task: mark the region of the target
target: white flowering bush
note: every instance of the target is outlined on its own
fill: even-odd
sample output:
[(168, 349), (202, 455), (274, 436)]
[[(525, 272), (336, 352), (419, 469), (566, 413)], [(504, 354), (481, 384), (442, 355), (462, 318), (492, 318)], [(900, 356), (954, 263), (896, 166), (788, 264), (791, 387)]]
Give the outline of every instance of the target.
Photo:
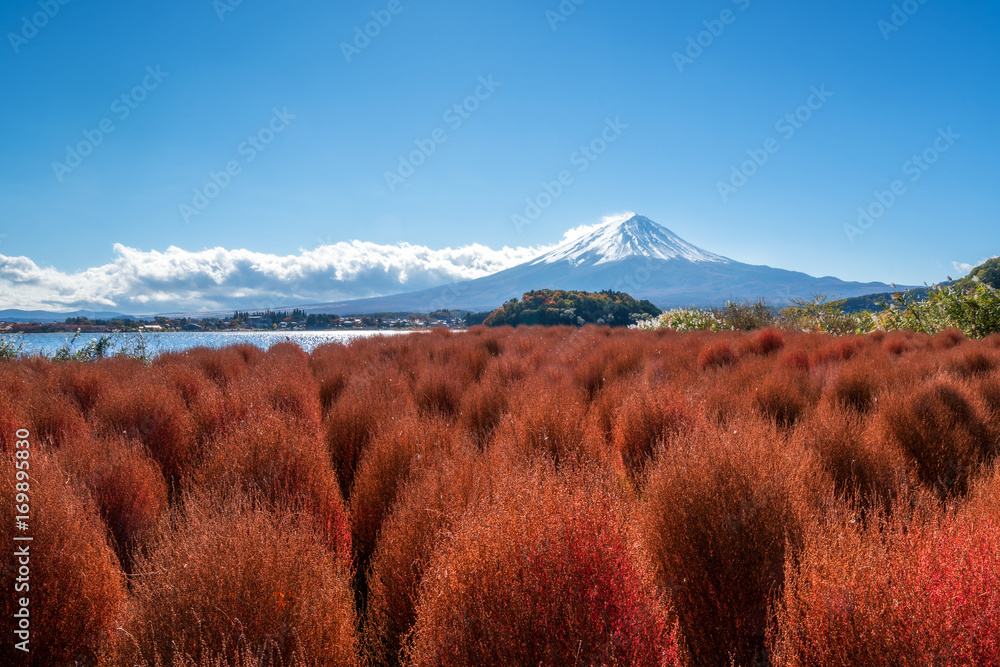
[(700, 330), (710, 330), (715, 331), (726, 330), (730, 328), (715, 311), (700, 309), (674, 309), (662, 313), (658, 316), (638, 322), (630, 328), (645, 330), (652, 330), (665, 328), (681, 332)]

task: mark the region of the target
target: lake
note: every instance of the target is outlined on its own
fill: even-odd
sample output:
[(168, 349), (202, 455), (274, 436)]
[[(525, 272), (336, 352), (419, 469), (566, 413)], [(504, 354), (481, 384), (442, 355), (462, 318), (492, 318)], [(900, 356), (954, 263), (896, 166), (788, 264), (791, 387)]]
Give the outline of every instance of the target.
[[(181, 351), (197, 347), (216, 348), (239, 344), (250, 344), (266, 349), (278, 343), (290, 340), (308, 352), (323, 344), (332, 342), (348, 343), (355, 339), (376, 336), (408, 335), (415, 332), (382, 330), (378, 331), (289, 331), (200, 332), (125, 333), (115, 334), (120, 341), (115, 347), (134, 345), (140, 338), (144, 339), (148, 350), (154, 355), (164, 352)], [(23, 354), (40, 353), (51, 355), (72, 339), (74, 335), (65, 333), (37, 333), (5, 338), (23, 341)], [(71, 350), (78, 350), (89, 341), (97, 339), (104, 334), (80, 334)]]

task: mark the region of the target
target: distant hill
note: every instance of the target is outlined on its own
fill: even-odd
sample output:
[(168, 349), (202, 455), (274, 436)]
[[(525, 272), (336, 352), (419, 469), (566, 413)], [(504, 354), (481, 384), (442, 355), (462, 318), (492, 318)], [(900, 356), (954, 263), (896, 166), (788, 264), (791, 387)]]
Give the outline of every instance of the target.
[[(947, 281), (940, 284), (944, 286), (952, 285), (964, 290), (972, 288), (976, 285), (976, 277), (981, 283), (1000, 290), (1000, 258), (993, 258), (976, 267), (966, 276), (958, 280)], [(864, 311), (877, 312), (881, 310), (879, 303), (888, 303), (893, 300), (894, 291), (860, 296), (832, 302), (836, 306), (847, 313), (856, 313)], [(931, 288), (926, 286), (899, 290), (909, 299), (919, 301), (926, 299)]]
[(961, 287), (971, 287), (975, 282), (976, 277), (981, 283), (989, 286), (995, 289), (1000, 289), (1000, 256), (986, 261), (972, 270), (967, 276), (957, 281), (956, 284)]
[[(877, 312), (882, 310), (880, 303), (891, 303), (895, 292), (884, 292), (835, 301), (830, 303), (846, 313)], [(926, 298), (930, 290), (928, 286), (906, 289), (901, 289), (900, 292), (906, 294), (908, 298), (912, 298), (921, 301)]]
[(135, 316), (114, 312), (110, 312), (79, 310), (68, 312), (34, 311), (26, 311), (14, 309), (0, 310), (0, 321), (16, 323), (42, 323), (63, 322), (68, 318), (86, 317), (92, 320), (139, 319)]
[(658, 316), (661, 311), (648, 301), (638, 301), (626, 293), (607, 291), (596, 293), (567, 290), (538, 290), (525, 293), (520, 300), (512, 299), (487, 317), (484, 323), (486, 326), (561, 325), (582, 326), (586, 324), (605, 324), (615, 327), (628, 326), (637, 320)]

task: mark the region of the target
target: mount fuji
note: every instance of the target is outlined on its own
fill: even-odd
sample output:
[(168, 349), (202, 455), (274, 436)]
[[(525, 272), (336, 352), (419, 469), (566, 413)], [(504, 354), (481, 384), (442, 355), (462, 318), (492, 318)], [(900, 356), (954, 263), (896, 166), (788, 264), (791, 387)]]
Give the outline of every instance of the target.
[(429, 312), (442, 309), (480, 311), (493, 309), (528, 291), (545, 288), (592, 291), (612, 290), (626, 292), (637, 299), (648, 299), (660, 308), (723, 305), (726, 301), (763, 298), (775, 305), (787, 305), (791, 299), (806, 298), (821, 293), (832, 299), (887, 292), (893, 288), (883, 283), (846, 282), (833, 277), (814, 277), (804, 273), (742, 263), (707, 251), (688, 243), (668, 229), (641, 215), (628, 214), (587, 229), (583, 234), (567, 240), (533, 260), (481, 278), (416, 292), (304, 307), (307, 312), (371, 313), (378, 312)]

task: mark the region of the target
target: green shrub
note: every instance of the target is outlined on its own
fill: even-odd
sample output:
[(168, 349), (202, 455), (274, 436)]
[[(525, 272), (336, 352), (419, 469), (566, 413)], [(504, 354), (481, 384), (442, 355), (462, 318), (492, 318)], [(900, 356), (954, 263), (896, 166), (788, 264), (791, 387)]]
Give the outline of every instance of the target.
[(982, 338), (1000, 331), (1000, 291), (977, 281), (973, 288), (968, 289), (952, 286), (938, 286), (931, 289), (926, 300), (916, 300), (901, 292), (894, 293), (892, 303), (883, 304), (883, 312), (873, 315), (877, 328), (889, 330), (902, 329), (931, 334), (935, 334), (948, 329), (957, 329), (970, 338)]

